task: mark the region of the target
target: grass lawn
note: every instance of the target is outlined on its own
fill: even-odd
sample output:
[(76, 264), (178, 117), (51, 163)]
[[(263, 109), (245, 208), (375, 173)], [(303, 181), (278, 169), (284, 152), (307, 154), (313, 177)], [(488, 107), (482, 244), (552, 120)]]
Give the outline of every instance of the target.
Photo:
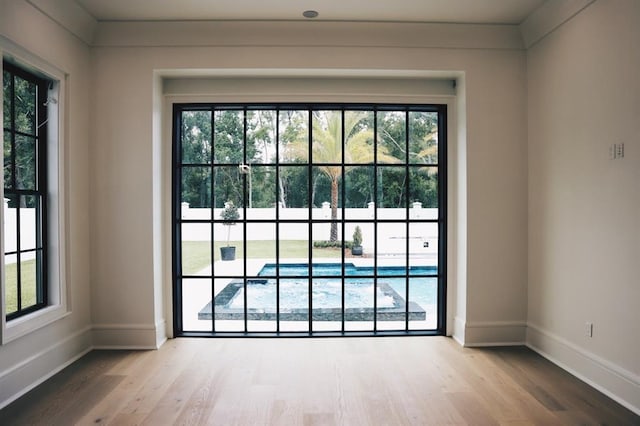
[[(36, 304), (35, 278), (36, 268), (36, 262), (34, 258), (33, 260), (21, 261), (22, 267), (21, 275), (22, 281), (22, 306), (27, 307)], [(5, 285), (6, 301), (5, 299), (6, 314), (14, 313), (17, 309), (17, 263), (13, 263), (5, 265), (6, 280)]]
[[(211, 264), (210, 255), (210, 243), (207, 241), (183, 241), (183, 274), (193, 274), (201, 270)], [(280, 258), (304, 258), (308, 257), (308, 242), (303, 240), (285, 240), (280, 242)], [(248, 251), (247, 258), (276, 258), (275, 241), (248, 241)], [(340, 257), (340, 250), (332, 248), (313, 248), (311, 256), (319, 258)], [(236, 247), (236, 258), (243, 258), (243, 245), (241, 241), (231, 241), (229, 244)], [(219, 247), (227, 245), (225, 242), (215, 242), (214, 250), (215, 260), (220, 260), (220, 252)]]

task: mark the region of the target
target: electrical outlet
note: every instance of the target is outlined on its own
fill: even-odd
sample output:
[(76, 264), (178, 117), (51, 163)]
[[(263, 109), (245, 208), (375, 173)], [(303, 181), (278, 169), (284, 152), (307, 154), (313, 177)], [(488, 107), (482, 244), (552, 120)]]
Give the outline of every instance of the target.
[(590, 338), (593, 337), (593, 323), (589, 322), (586, 322), (584, 332), (585, 330), (585, 336)]

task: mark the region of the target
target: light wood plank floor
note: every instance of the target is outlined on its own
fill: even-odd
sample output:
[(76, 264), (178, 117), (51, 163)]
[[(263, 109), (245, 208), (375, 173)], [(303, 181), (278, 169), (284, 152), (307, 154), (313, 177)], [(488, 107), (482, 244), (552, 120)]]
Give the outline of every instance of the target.
[(0, 425), (29, 424), (66, 425), (70, 424), (151, 425), (191, 424), (202, 425), (484, 425), (575, 425), (579, 424), (640, 425), (640, 418), (595, 390), (526, 348), (464, 349), (450, 339), (442, 337), (397, 337), (391, 338), (215, 339), (171, 339), (159, 351), (93, 351), (34, 390), (0, 412)]

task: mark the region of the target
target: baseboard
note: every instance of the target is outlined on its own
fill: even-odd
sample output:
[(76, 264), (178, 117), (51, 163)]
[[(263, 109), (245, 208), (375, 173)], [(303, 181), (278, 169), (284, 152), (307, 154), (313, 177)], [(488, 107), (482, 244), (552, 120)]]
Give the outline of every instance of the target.
[(158, 327), (154, 324), (96, 324), (92, 326), (93, 336), (93, 349), (126, 350), (152, 350), (158, 348)]
[(464, 335), (463, 346), (469, 347), (506, 346), (516, 346), (525, 344), (527, 323), (523, 321), (492, 321), (490, 322), (466, 322), (464, 325)]
[(526, 344), (529, 348), (614, 400), (640, 416), (640, 376), (596, 355), (581, 347), (565, 339), (534, 324), (529, 323), (527, 327), (527, 335)]
[(65, 368), (92, 350), (91, 341), (92, 343), (91, 328), (87, 327), (28, 357), (18, 364), (0, 374), (0, 410), (8, 405)]

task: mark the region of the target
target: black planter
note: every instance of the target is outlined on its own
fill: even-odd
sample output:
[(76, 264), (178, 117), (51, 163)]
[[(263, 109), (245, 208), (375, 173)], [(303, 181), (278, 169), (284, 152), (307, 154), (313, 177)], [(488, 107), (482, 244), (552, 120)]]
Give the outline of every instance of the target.
[(363, 247), (361, 246), (353, 246), (351, 250), (353, 256), (362, 256), (363, 254)]
[(220, 247), (221, 259), (221, 260), (226, 261), (230, 261), (235, 260), (235, 255), (236, 247), (234, 246), (227, 246), (223, 247)]

